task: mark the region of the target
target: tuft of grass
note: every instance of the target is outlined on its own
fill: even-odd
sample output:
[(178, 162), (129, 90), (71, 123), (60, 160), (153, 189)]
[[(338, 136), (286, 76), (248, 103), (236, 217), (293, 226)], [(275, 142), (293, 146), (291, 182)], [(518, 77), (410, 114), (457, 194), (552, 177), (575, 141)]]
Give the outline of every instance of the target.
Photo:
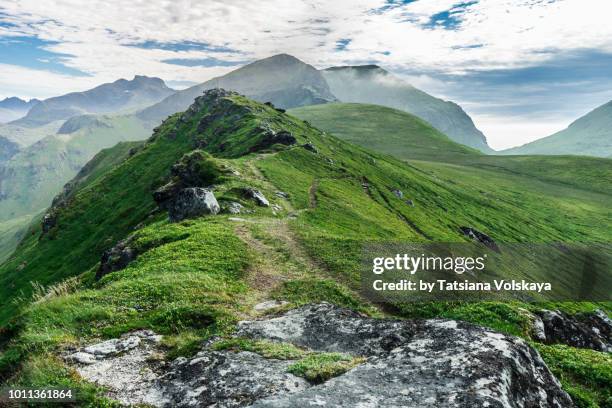
[(365, 359), (360, 357), (354, 357), (346, 354), (338, 353), (320, 353), (310, 355), (295, 363), (288, 367), (288, 371), (293, 374), (302, 377), (315, 384), (323, 383), (331, 378), (341, 375), (365, 361)]
[(564, 388), (571, 396), (574, 401), (580, 408), (595, 407), (607, 408), (612, 407), (612, 354), (586, 349), (579, 349), (564, 345), (545, 345), (537, 343), (531, 344), (539, 351), (543, 359), (556, 377), (560, 380)]
[(265, 340), (255, 340), (244, 338), (232, 338), (230, 339), (220, 340), (212, 345), (212, 349), (218, 351), (223, 350), (244, 351), (248, 351), (256, 353), (268, 359), (291, 360), (299, 359), (310, 353), (291, 344), (273, 342)]
[(347, 289), (340, 284), (330, 279), (310, 278), (295, 280), (284, 282), (271, 294), (274, 299), (287, 301), (299, 306), (311, 303), (319, 303), (324, 301), (358, 311), (371, 314), (374, 313), (373, 308), (360, 300)]

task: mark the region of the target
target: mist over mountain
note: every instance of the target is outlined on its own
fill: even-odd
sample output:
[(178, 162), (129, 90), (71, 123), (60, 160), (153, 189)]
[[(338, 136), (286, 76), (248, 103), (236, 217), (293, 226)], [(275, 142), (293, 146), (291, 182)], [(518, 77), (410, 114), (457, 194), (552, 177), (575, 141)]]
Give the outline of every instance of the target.
[(375, 104), (390, 107), (411, 113), (428, 122), (451, 139), (456, 142), (475, 148), (486, 153), (492, 152), (483, 133), (476, 128), (472, 120), (458, 104), (436, 98), (412, 86), (376, 65), (366, 65), (364, 66), (351, 66), (333, 67), (321, 71), (333, 94), (343, 102), (353, 102)]
[(301, 106), (321, 104), (337, 100), (320, 72), (312, 66), (303, 62), (292, 56), (285, 54), (279, 54), (249, 64), (220, 77), (212, 79), (203, 83), (178, 92), (168, 97), (159, 103), (142, 111), (138, 116), (143, 119), (154, 121), (160, 121), (169, 115), (185, 109), (193, 103), (194, 99), (207, 89), (220, 88), (236, 91), (260, 102), (272, 102), (275, 106), (288, 109)]
[(159, 101), (176, 91), (166, 86), (162, 79), (136, 75), (133, 80), (120, 79), (112, 83), (107, 83), (83, 92), (75, 92), (60, 96), (47, 99), (34, 106), (25, 117), (13, 122), (17, 126), (37, 127), (58, 120), (64, 120), (76, 116), (86, 114), (99, 114), (146, 107)]
[(26, 101), (20, 98), (16, 97), (9, 97), (0, 101), (0, 123), (9, 122), (20, 118), (26, 115), (29, 110), (34, 106), (40, 102), (38, 99), (33, 99)]
[(19, 145), (6, 137), (0, 136), (0, 165), (5, 161), (9, 159), (16, 154), (19, 150)]
[(582, 155), (601, 157), (612, 157), (612, 100), (576, 120), (565, 129), (549, 136), (521, 146), (505, 150), (501, 153), (506, 154), (534, 154), (557, 155), (563, 154)]

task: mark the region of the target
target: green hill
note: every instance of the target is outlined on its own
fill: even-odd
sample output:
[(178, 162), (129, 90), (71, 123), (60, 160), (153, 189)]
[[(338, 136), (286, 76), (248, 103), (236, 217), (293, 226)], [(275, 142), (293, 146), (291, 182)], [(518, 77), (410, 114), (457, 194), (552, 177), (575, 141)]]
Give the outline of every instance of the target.
[[(225, 91), (208, 91), (184, 113), (169, 117), (144, 144), (117, 165), (76, 186), (66, 199), (50, 210), (44, 234), (38, 226), (30, 230), (12, 257), (0, 267), (0, 377), (10, 384), (22, 387), (64, 386), (76, 389), (81, 405), (105, 406), (101, 390), (77, 377), (57, 356), (66, 347), (101, 337), (113, 337), (137, 328), (149, 328), (164, 336), (163, 343), (170, 358), (194, 353), (204, 339), (231, 334), (237, 320), (254, 317), (253, 304), (272, 298), (290, 302), (289, 306), (324, 300), (375, 315), (438, 316), (467, 320), (529, 338), (531, 305), (510, 303), (407, 305), (385, 312), (357, 296), (363, 244), (370, 241), (445, 242), (470, 242), (459, 229), (466, 224), (486, 233), (498, 242), (610, 241), (608, 195), (584, 190), (578, 197), (567, 187), (547, 191), (540, 180), (524, 186), (524, 177), (483, 177), (465, 171), (459, 179), (452, 165), (428, 162), (407, 163), (342, 141), (274, 108)], [(207, 215), (171, 223), (166, 210), (158, 207), (152, 198), (173, 191), (171, 186), (200, 187), (212, 185), (218, 203), (238, 202), (248, 210), (239, 215)], [(95, 280), (102, 253), (126, 238), (137, 257), (124, 268)], [(567, 381), (576, 392), (596, 400), (609, 384), (602, 379), (594, 386), (578, 375)], [(259, 206), (244, 193), (256, 188), (270, 201), (271, 206)], [(576, 310), (592, 309), (594, 305), (571, 305)], [(592, 359), (604, 361), (603, 353), (593, 352)], [(577, 370), (559, 366), (569, 376)], [(509, 272), (520, 278), (522, 272), (519, 268)], [(566, 361), (550, 357), (550, 363)], [(403, 190), (403, 199), (393, 191)]]
[(373, 104), (390, 107), (414, 114), (426, 121), (446, 135), (453, 141), (475, 148), (485, 153), (494, 152), (488, 145), (485, 137), (481, 131), (476, 128), (471, 118), (460, 106), (455, 103), (436, 98), (416, 88), (385, 70), (375, 65), (365, 65), (363, 66), (343, 66), (329, 68), (321, 71), (332, 92), (340, 101)]
[(609, 182), (612, 177), (612, 160), (587, 157), (567, 156), (493, 156), (480, 154), (475, 150), (451, 141), (445, 136), (425, 122), (409, 114), (393, 109), (375, 105), (359, 104), (341, 104), (337, 103), (299, 108), (288, 111), (293, 115), (308, 121), (318, 128), (331, 133), (344, 140), (373, 150), (392, 155), (402, 160), (416, 160), (449, 163), (470, 167), (472, 172), (476, 172), (480, 169), (493, 173), (498, 177), (524, 178), (523, 184), (529, 185), (537, 180), (558, 185), (608, 194), (612, 194), (612, 187)]
[(470, 157), (482, 155), (479, 151), (452, 141), (446, 136), (426, 122), (411, 114), (395, 109), (377, 105), (350, 103), (335, 103), (303, 107), (290, 110), (289, 113), (303, 120), (307, 120), (315, 126), (349, 142), (380, 152), (390, 154), (403, 159), (438, 160), (443, 161), (451, 157)]
[(554, 134), (518, 147), (505, 150), (501, 154), (524, 154), (561, 155), (581, 155), (612, 158), (612, 100), (576, 120), (565, 129)]

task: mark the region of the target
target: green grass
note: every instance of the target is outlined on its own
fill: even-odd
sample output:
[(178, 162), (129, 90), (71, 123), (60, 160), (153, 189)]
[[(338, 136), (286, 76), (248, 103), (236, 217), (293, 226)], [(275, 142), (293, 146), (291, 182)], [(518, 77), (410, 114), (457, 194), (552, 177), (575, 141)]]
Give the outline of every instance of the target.
[(585, 349), (578, 349), (563, 345), (545, 345), (534, 343), (533, 345), (540, 353), (542, 357), (555, 376), (559, 379), (579, 408), (594, 407), (612, 407), (612, 356), (608, 353)]
[[(134, 329), (147, 328), (163, 334), (168, 358), (192, 355), (210, 336), (231, 334), (236, 321), (252, 313), (251, 306), (263, 296), (286, 300), (294, 305), (327, 301), (374, 315), (376, 310), (356, 295), (360, 282), (361, 254), (364, 243), (373, 241), (426, 242), (469, 242), (459, 231), (459, 226), (471, 225), (501, 242), (610, 242), (609, 196), (605, 191), (578, 189), (573, 182), (554, 182), (496, 169), (421, 161), (405, 161), (343, 142), (296, 119), (242, 97), (233, 96), (223, 108), (231, 118), (220, 116), (203, 131), (196, 129), (209, 106), (181, 121), (178, 114), (169, 118), (137, 152), (120, 163), (93, 166), (102, 170), (79, 185), (65, 207), (58, 210), (58, 224), (42, 237), (38, 226), (30, 231), (11, 258), (0, 267), (0, 372), (12, 381), (35, 385), (33, 378), (46, 378), (48, 382), (76, 381), (53, 357), (64, 346), (117, 336)], [(262, 259), (236, 234), (237, 224), (223, 215), (195, 219), (176, 224), (168, 223), (165, 212), (156, 212), (151, 192), (169, 181), (173, 164), (192, 160), (209, 176), (210, 170), (235, 169), (242, 175), (222, 177), (215, 193), (219, 201), (237, 200), (253, 212), (241, 216), (256, 224), (278, 218), (287, 223), (308, 257), (322, 268), (315, 277), (311, 270), (294, 273), (303, 263), (292, 259), (293, 253), (280, 248), (280, 238), (266, 235), (263, 227), (251, 227), (253, 237), (276, 251), (274, 259), (280, 261), (278, 285), (270, 289), (250, 286), (248, 271)], [(444, 317), (469, 321), (528, 338), (531, 304), (488, 302), (484, 303), (396, 305), (395, 315), (409, 317)], [(307, 355), (292, 370), (316, 383), (353, 367), (359, 361), (351, 356)], [(102, 252), (133, 233), (138, 258), (125, 269), (109, 274), (97, 283), (93, 278)], [(274, 215), (271, 209), (256, 207), (239, 193), (246, 185), (258, 188), (275, 203), (281, 203), (273, 194), (279, 189), (290, 194), (285, 209)], [(261, 126), (267, 123), (276, 131), (289, 130), (297, 139), (298, 147), (270, 146), (249, 155), (262, 141)], [(290, 355), (293, 351), (284, 346), (237, 340), (225, 340), (227, 349), (247, 349), (271, 356)], [(571, 384), (599, 401), (605, 396), (599, 388), (589, 388), (587, 377), (575, 376)], [(48, 288), (54, 295), (32, 297), (31, 281)], [(101, 392), (87, 388), (83, 401), (95, 403)], [(185, 157), (204, 141), (206, 154)], [(316, 145), (316, 154), (298, 145), (308, 141)], [(596, 305), (567, 305), (568, 309), (589, 309)], [(404, 200), (391, 193), (394, 188), (404, 191)], [(38, 367), (36, 377), (28, 375), (28, 367)], [(77, 276), (77, 285), (60, 283)], [(521, 269), (506, 272), (520, 278)], [(284, 219), (289, 211), (296, 217)]]
[(307, 120), (316, 127), (330, 133), (341, 139), (373, 150), (403, 158), (442, 160), (449, 157), (464, 157), (469, 158), (482, 155), (479, 151), (455, 142), (423, 120), (409, 113), (395, 109), (377, 105), (350, 103), (336, 103), (302, 107), (290, 110), (289, 113), (303, 120)]
[(303, 377), (309, 381), (316, 384), (324, 382), (331, 378), (341, 375), (365, 361), (365, 359), (340, 353), (318, 353), (310, 355), (291, 365), (288, 369), (292, 374)]

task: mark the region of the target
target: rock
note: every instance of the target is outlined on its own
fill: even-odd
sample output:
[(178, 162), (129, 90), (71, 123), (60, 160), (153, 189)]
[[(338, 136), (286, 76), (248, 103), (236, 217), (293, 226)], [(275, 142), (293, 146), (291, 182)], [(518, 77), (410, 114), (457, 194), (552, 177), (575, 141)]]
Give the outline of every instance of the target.
[(608, 352), (612, 352), (612, 322), (604, 312), (600, 310), (593, 313), (585, 313), (572, 316), (560, 311), (543, 310), (536, 313), (542, 321), (544, 342), (551, 344), (557, 343), (561, 343), (580, 348), (587, 348), (599, 351)]
[(241, 214), (241, 213), (244, 208), (240, 203), (236, 202), (229, 202), (225, 207), (224, 211), (230, 214)]
[(470, 227), (463, 226), (459, 229), (465, 236), (471, 238), (471, 239), (481, 243), (491, 249), (497, 252), (500, 252), (499, 248), (496, 243), (492, 238), (485, 234), (475, 229)]
[[(160, 352), (158, 345), (161, 337), (150, 331), (144, 330), (126, 334), (119, 339), (115, 339), (89, 346), (83, 350), (65, 357), (66, 362), (77, 364), (76, 369), (81, 377), (107, 389), (109, 397), (116, 400), (125, 405), (136, 405), (140, 404), (157, 407), (168, 406), (170, 400), (164, 396), (158, 382), (164, 366), (159, 361)], [(97, 352), (99, 354), (86, 353), (87, 349)]]
[(52, 228), (56, 226), (57, 222), (57, 215), (54, 211), (50, 211), (43, 216), (41, 225), (43, 234), (45, 234), (49, 232)]
[(404, 202), (408, 205), (412, 207), (416, 206), (415, 205), (413, 201), (414, 200), (408, 199)]
[[(296, 361), (267, 358), (248, 351), (216, 350), (208, 342), (193, 358), (180, 357), (169, 364), (155, 362), (156, 343), (135, 333), (122, 337), (122, 341), (137, 335), (140, 339), (137, 345), (123, 348), (123, 352), (99, 354), (92, 364), (79, 364), (77, 369), (83, 378), (110, 388), (110, 396), (125, 404), (147, 404), (157, 407), (302, 407), (315, 406), (338, 407), (506, 407), (573, 407), (572, 401), (548, 369), (537, 352), (522, 340), (470, 324), (449, 320), (406, 320), (374, 319), (344, 308), (324, 303), (300, 307), (276, 317), (240, 322), (235, 336), (289, 343), (318, 352), (339, 352), (364, 357), (365, 361), (356, 367), (321, 384), (313, 384), (288, 372), (288, 368)], [(117, 342), (108, 341), (94, 346), (94, 350), (115, 350)], [(264, 302), (259, 306), (265, 310), (272, 303)]]
[(318, 153), (318, 151), (316, 147), (310, 142), (308, 142), (301, 146), (305, 149), (309, 151), (314, 153)]
[(113, 247), (105, 251), (102, 255), (99, 267), (94, 278), (97, 280), (110, 273), (116, 271), (126, 268), (130, 262), (137, 258), (137, 252), (131, 245), (133, 241), (133, 236), (121, 241), (120, 241)]
[(280, 360), (267, 359), (257, 354), (249, 352), (234, 352), (228, 351), (220, 352), (205, 350), (189, 360), (179, 360), (174, 362), (171, 367), (171, 371), (165, 376), (163, 381), (165, 393), (173, 403), (168, 406), (185, 407), (241, 407), (246, 406), (262, 398), (279, 393), (286, 395), (296, 393), (308, 387), (308, 383), (303, 379), (287, 372), (287, 368), (293, 362)]
[(276, 191), (274, 195), (280, 198), (287, 199), (289, 198), (289, 196), (286, 192), (280, 191)]
[(258, 189), (252, 188), (248, 188), (244, 189), (244, 196), (255, 201), (257, 205), (265, 207), (268, 207), (270, 204), (268, 200), (266, 198)]
[(272, 300), (268, 300), (270, 301), (266, 301), (256, 304), (253, 309), (258, 312), (262, 312), (277, 308), (282, 307), (290, 303), (284, 301)]
[(249, 150), (251, 152), (256, 152), (268, 149), (277, 145), (282, 145), (289, 146), (293, 145), (297, 143), (297, 139), (290, 132), (283, 130), (277, 132), (269, 128), (262, 128), (258, 131), (263, 135), (257, 143), (252, 146)]
[(296, 407), (316, 405), (339, 407), (375, 406), (412, 407), (473, 407), (477, 406), (508, 407), (572, 407), (573, 403), (537, 353), (522, 340), (469, 324), (447, 320), (409, 321), (379, 320), (364, 317), (354, 312), (327, 304), (303, 306), (276, 318), (241, 323), (238, 335), (288, 342), (320, 351), (342, 352), (368, 357), (367, 362), (325, 383), (290, 394), (279, 393), (253, 403), (253, 407)]
[(138, 346), (140, 342), (140, 337), (136, 336), (131, 336), (121, 339), (113, 339), (102, 342), (85, 348), (83, 352), (96, 356), (96, 358), (104, 358), (110, 356), (115, 355)]
[(402, 191), (397, 189), (393, 189), (395, 190), (392, 190), (392, 193), (397, 197), (401, 199), (402, 199), (404, 195)]
[(67, 360), (74, 363), (87, 365), (96, 363), (96, 359), (94, 355), (89, 353), (83, 352), (77, 352), (67, 356)]
[(153, 194), (153, 199), (157, 204), (159, 208), (164, 209), (168, 209), (172, 201), (178, 194), (181, 189), (181, 187), (179, 183), (172, 181), (157, 189)]
[(531, 331), (532, 338), (540, 342), (546, 342), (546, 337), (545, 328), (544, 324), (542, 320), (539, 316), (535, 315), (533, 319), (533, 325)]
[(214, 195), (210, 190), (198, 187), (193, 187), (180, 190), (176, 197), (171, 202), (168, 209), (169, 213), (169, 217), (172, 222), (176, 222), (188, 218), (196, 217), (207, 214), (215, 215), (220, 211), (220, 207)]

